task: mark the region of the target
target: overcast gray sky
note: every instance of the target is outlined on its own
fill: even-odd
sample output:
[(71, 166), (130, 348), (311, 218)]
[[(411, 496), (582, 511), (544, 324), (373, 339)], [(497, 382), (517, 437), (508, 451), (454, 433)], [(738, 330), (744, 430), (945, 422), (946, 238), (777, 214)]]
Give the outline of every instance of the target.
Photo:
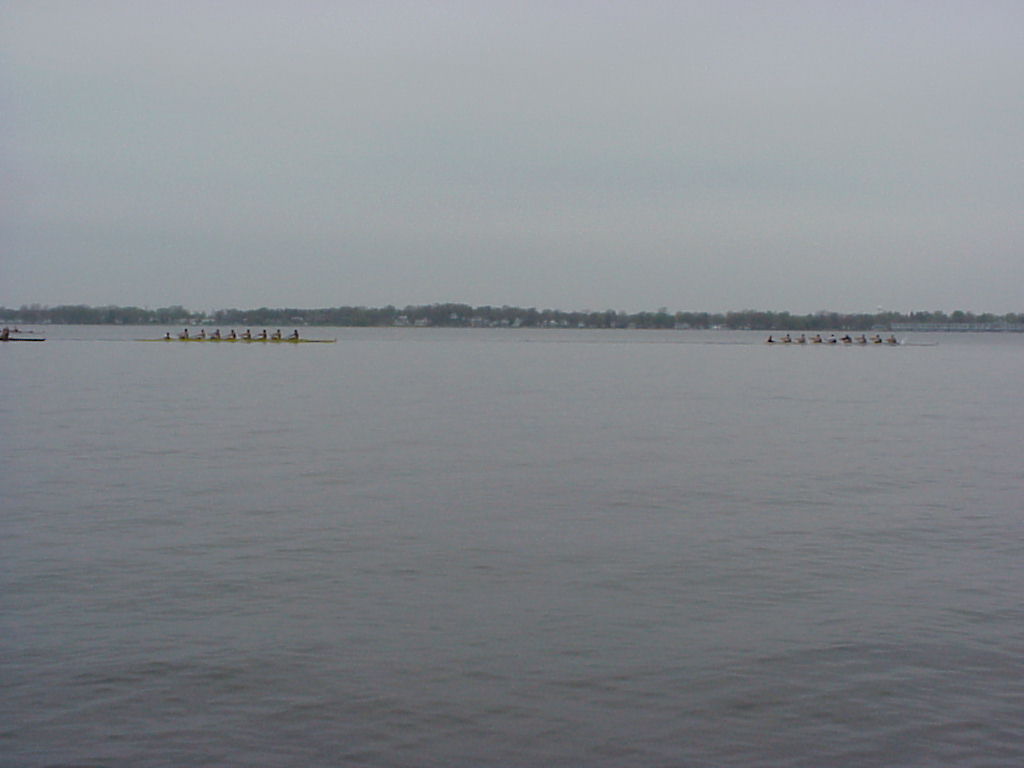
[(983, 0), (604, 2), (541, 0), (448, 2), (194, 0), (61, 2), (7, 0), (0, 7), (0, 303), (183, 305), (192, 308), (466, 303), (584, 309), (860, 311), (921, 310), (1024, 311), (1024, 2)]

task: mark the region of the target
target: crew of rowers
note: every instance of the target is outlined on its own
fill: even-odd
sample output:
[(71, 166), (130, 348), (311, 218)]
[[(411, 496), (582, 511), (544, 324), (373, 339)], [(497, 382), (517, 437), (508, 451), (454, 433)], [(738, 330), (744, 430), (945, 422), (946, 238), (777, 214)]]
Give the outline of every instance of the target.
[(865, 345), (869, 343), (897, 345), (899, 343), (895, 336), (891, 335), (885, 339), (876, 334), (869, 338), (862, 334), (855, 338), (847, 334), (839, 338), (832, 334), (827, 338), (822, 338), (821, 334), (816, 334), (809, 339), (803, 333), (794, 339), (788, 333), (776, 340), (771, 334), (766, 340), (767, 344), (773, 344), (779, 343), (786, 344), (804, 344), (808, 343), (817, 344), (835, 344), (840, 343)]
[[(177, 339), (185, 341), (189, 340), (234, 341), (240, 340), (247, 341), (280, 341), (289, 340), (296, 341), (300, 338), (297, 328), (289, 336), (283, 337), (280, 329), (269, 335), (266, 329), (262, 330), (259, 335), (253, 336), (249, 328), (239, 337), (233, 328), (226, 336), (222, 336), (219, 328), (207, 335), (205, 329), (201, 329), (197, 335), (190, 335), (189, 329), (185, 328), (182, 333), (178, 334)], [(173, 340), (169, 331), (165, 336), (164, 340)]]

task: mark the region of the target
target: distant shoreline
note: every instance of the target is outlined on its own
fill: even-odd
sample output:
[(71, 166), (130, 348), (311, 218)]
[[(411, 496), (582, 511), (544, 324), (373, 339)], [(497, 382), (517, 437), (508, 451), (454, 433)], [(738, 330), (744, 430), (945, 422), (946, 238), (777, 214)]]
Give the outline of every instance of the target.
[(909, 332), (1024, 332), (1024, 313), (992, 314), (960, 311), (854, 313), (820, 312), (802, 315), (780, 312), (747, 310), (718, 313), (657, 310), (652, 312), (576, 311), (446, 303), (399, 308), (392, 306), (379, 307), (287, 308), (229, 309), (198, 313), (177, 305), (155, 309), (126, 306), (95, 307), (79, 305), (0, 307), (0, 322), (9, 325), (167, 325), (387, 327), (427, 327), (633, 329), (797, 331), (835, 330)]

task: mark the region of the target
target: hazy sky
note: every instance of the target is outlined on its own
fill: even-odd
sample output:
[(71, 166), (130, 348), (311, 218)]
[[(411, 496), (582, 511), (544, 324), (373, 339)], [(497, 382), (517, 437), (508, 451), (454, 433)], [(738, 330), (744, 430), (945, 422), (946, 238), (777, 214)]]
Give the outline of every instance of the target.
[(65, 1), (0, 1), (0, 303), (182, 305), (192, 308), (466, 303), (584, 309), (860, 311), (919, 310), (1024, 311), (1024, 2), (979, 0), (607, 2), (540, 0), (450, 2), (194, 0)]

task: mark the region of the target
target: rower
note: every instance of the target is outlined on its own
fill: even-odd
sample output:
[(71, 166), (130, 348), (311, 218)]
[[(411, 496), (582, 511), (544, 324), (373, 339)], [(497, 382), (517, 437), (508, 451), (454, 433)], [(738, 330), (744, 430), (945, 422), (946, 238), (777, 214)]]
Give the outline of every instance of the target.
[(0, 333), (0, 340), (5, 341), (9, 340), (10, 331), (8, 327), (4, 327)]
[(817, 344), (824, 343), (820, 334), (817, 334), (811, 338), (811, 342)]
[(164, 340), (168, 340), (168, 341), (172, 340), (170, 332), (167, 332), (165, 335)]
[(773, 344), (776, 343), (771, 334), (768, 338), (767, 338), (765, 343), (769, 344)]
[(206, 335), (205, 328), (201, 329), (198, 338), (206, 340)]
[(806, 344), (807, 340), (805, 334), (801, 333), (799, 337), (797, 338), (796, 343), (799, 344)]
[(274, 340), (281, 340), (282, 338), (282, 334), (280, 329), (277, 329), (272, 336), (273, 341)]
[(248, 340), (252, 340), (251, 329), (246, 329), (246, 330), (243, 335), (243, 339)]
[(185, 328), (181, 334), (179, 334), (179, 339), (184, 340), (190, 339), (189, 338), (189, 333), (188, 328)]
[(834, 334), (831, 334), (827, 341), (827, 343), (831, 344), (835, 344), (837, 343), (837, 339)]
[(221, 338), (221, 332), (219, 328), (215, 330), (211, 336), (211, 339), (218, 340), (222, 339)]
[(886, 343), (893, 345), (899, 344), (898, 343), (898, 341), (894, 335), (890, 335), (886, 341)]
[(859, 344), (867, 344), (867, 340), (864, 334), (861, 334), (860, 336), (856, 338), (856, 342)]
[(236, 340), (237, 338), (236, 332), (232, 329), (230, 330), (228, 338), (231, 340)]
[(848, 344), (852, 343), (852, 338), (847, 334), (840, 339), (844, 344)]
[(292, 333), (289, 338), (293, 340), (298, 340), (299, 338), (299, 333), (297, 329), (295, 329)]
[(783, 336), (781, 340), (783, 344), (784, 343), (792, 343), (791, 335), (787, 333), (787, 334)]
[(259, 339), (264, 341), (268, 338), (266, 329), (263, 329), (260, 334)]

